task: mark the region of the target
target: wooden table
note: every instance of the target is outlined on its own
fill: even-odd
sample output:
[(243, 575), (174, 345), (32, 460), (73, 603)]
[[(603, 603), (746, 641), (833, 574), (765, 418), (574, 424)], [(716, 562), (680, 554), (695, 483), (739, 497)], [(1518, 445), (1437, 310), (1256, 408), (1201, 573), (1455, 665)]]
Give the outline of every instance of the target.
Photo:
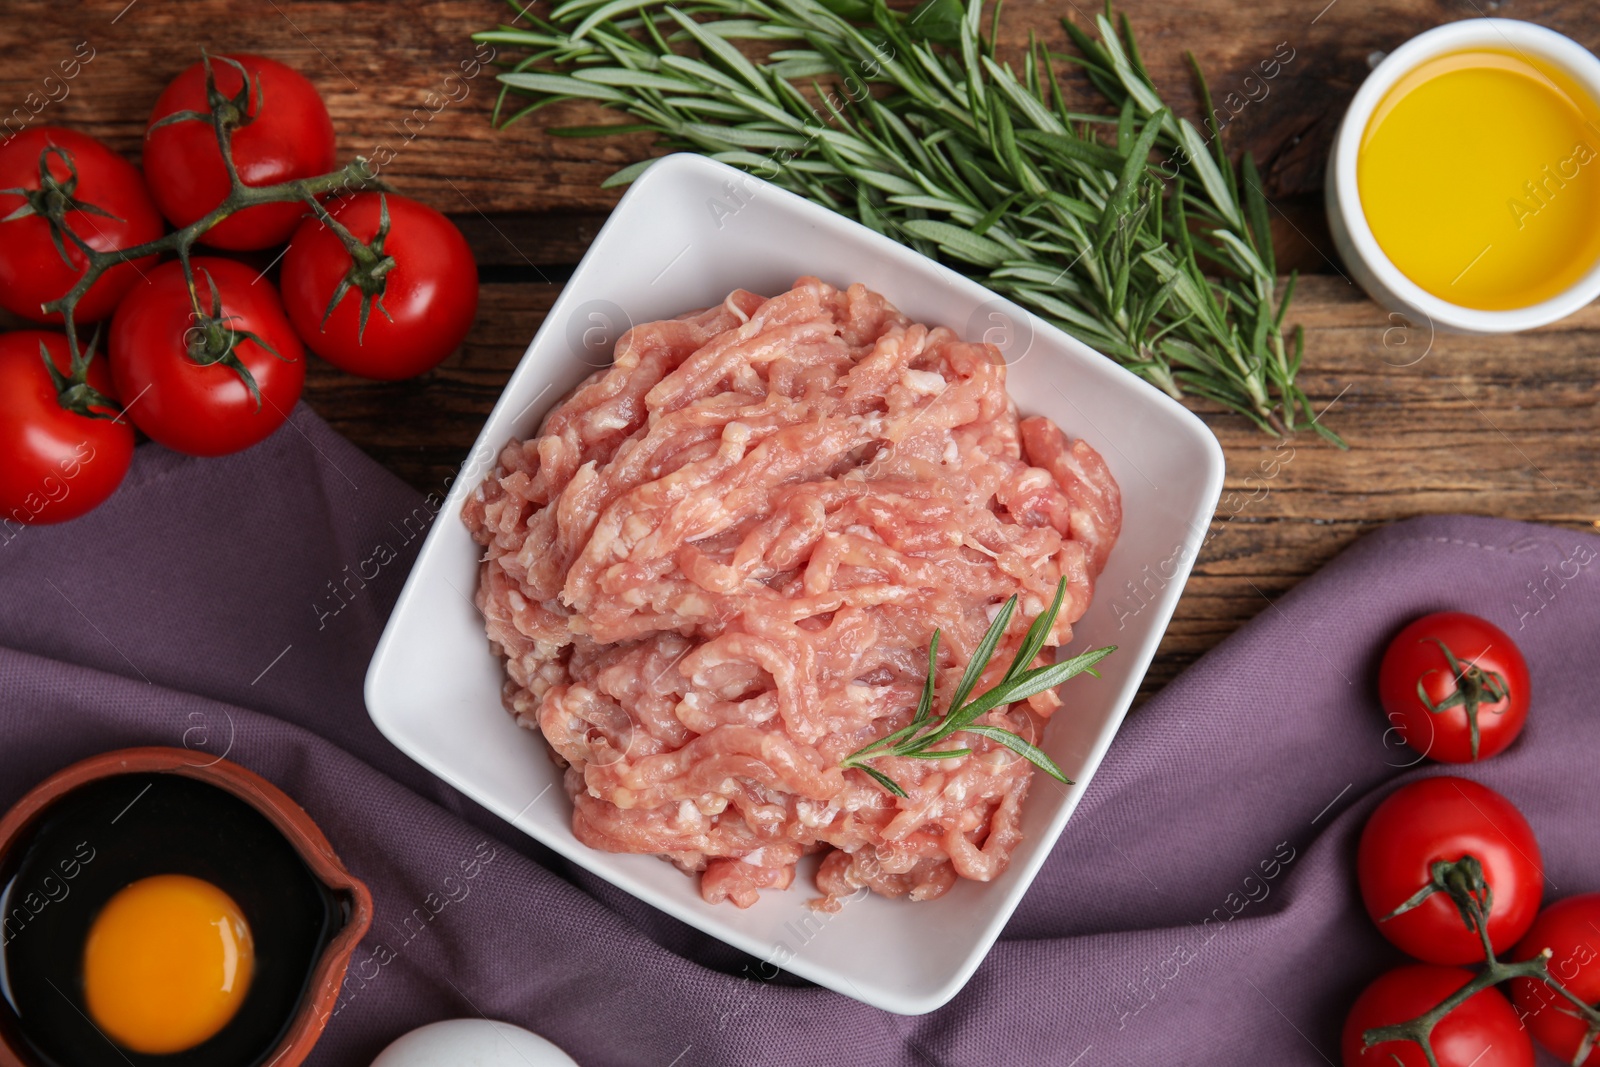
[[(1600, 48), (1600, 8), (1555, 0), (1260, 0), (1127, 0), (1126, 7), (1156, 81), (1171, 103), (1196, 113), (1182, 52), (1193, 50), (1219, 98), (1241, 84), (1254, 65), (1286, 47), (1294, 52), (1265, 97), (1246, 106), (1225, 130), (1225, 142), (1262, 160), (1283, 263), (1306, 272), (1290, 319), (1307, 328), (1304, 386), (1351, 447), (1346, 453), (1304, 434), (1283, 451), (1239, 419), (1197, 406), (1227, 450), (1229, 493), (1145, 687), (1151, 691), (1361, 534), (1394, 519), (1437, 511), (1492, 514), (1575, 527), (1600, 526), (1600, 459), (1595, 360), (1600, 344), (1600, 307), (1526, 336), (1489, 340), (1427, 335), (1384, 313), (1343, 277), (1321, 215), (1321, 177), (1332, 132), (1372, 56), (1439, 22), (1485, 14), (1537, 21)], [(517, 14), (489, 0), (436, 0), (426, 3), (175, 0), (9, 0), (0, 11), (0, 120), (62, 91), (32, 121), (76, 125), (136, 157), (148, 111), (162, 85), (205, 47), (263, 52), (298, 67), (322, 88), (334, 116), (344, 157), (388, 146), (396, 158), (386, 173), (401, 189), (451, 214), (471, 240), (483, 272), (479, 322), (461, 352), (419, 380), (388, 385), (359, 381), (314, 362), (306, 398), (331, 424), (419, 490), (437, 488), (462, 459), (508, 374), (615, 198), (597, 187), (606, 175), (649, 149), (640, 138), (588, 141), (549, 139), (531, 121), (497, 132), (489, 117), (495, 93), (490, 70), (469, 81), (470, 95), (432, 115), (424, 100), (475, 54), (467, 35)], [(1087, 1), (1008, 0), (1003, 37), (1015, 44), (1032, 28), (1065, 51), (1057, 17), (1099, 10)], [(82, 42), (94, 55), (68, 82), (44, 83)], [(546, 112), (552, 125), (596, 121), (600, 114), (574, 105)], [(1084, 82), (1067, 80), (1080, 105), (1096, 106)]]

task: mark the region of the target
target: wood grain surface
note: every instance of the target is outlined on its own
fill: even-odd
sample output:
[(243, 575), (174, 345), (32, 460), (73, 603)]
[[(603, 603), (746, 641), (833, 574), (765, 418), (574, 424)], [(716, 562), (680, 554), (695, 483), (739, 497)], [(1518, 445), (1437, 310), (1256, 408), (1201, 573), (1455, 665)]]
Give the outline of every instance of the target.
[[(1244, 106), (1224, 127), (1224, 143), (1262, 161), (1284, 263), (1307, 271), (1290, 318), (1307, 328), (1305, 387), (1351, 448), (1342, 452), (1307, 434), (1279, 446), (1240, 420), (1198, 406), (1228, 454), (1227, 495), (1145, 689), (1153, 690), (1357, 537), (1390, 520), (1426, 513), (1470, 512), (1587, 528), (1600, 525), (1600, 459), (1595, 362), (1600, 344), (1600, 308), (1531, 334), (1497, 339), (1432, 336), (1384, 313), (1343, 277), (1321, 215), (1322, 174), (1332, 133), (1371, 58), (1434, 24), (1479, 15), (1529, 19), (1600, 48), (1600, 7), (1556, 0), (1262, 0), (1130, 0), (1125, 4), (1156, 82), (1178, 108), (1196, 114), (1184, 52), (1193, 52), (1220, 100), (1274, 52), (1294, 51), (1265, 96)], [(174, 0), (8, 1), (0, 6), (0, 124), (57, 123), (82, 128), (136, 158), (149, 109), (161, 87), (205, 47), (263, 53), (297, 66), (324, 91), (340, 135), (341, 157), (392, 152), (385, 178), (451, 215), (469, 236), (485, 276), (479, 319), (463, 350), (420, 380), (383, 385), (357, 380), (316, 362), (306, 396), (318, 412), (387, 467), (420, 489), (436, 488), (461, 460), (525, 345), (616, 198), (598, 185), (611, 171), (649, 152), (647, 139), (580, 141), (548, 137), (530, 122), (495, 130), (493, 74), (468, 34), (518, 17), (515, 9), (483, 0), (419, 3)], [(1002, 38), (1013, 47), (1033, 31), (1064, 52), (1063, 14), (1084, 24), (1097, 7), (1085, 1), (1008, 0)], [(552, 125), (605, 121), (597, 110), (574, 104), (545, 113)], [(1095, 104), (1086, 85), (1070, 73), (1065, 81), (1080, 106)], [(61, 65), (93, 52), (68, 79)], [(438, 110), (438, 94), (460, 97)]]

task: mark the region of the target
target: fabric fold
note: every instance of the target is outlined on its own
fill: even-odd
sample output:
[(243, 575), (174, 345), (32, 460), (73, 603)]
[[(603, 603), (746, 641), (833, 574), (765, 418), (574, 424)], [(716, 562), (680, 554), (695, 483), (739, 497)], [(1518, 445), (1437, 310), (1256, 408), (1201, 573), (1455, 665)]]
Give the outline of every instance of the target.
[[(1463, 773), (1503, 792), (1529, 816), (1548, 861), (1547, 900), (1600, 888), (1600, 858), (1587, 838), (1600, 810), (1589, 764), (1600, 738), (1586, 667), (1600, 660), (1600, 538), (1578, 530), (1457, 516), (1402, 521), (1365, 538), (1235, 633), (1129, 718), (1046, 865), (990, 957), (952, 1004), (926, 1017), (897, 1018), (775, 972), (577, 870), (431, 777), (389, 745), (367, 719), (360, 690), (368, 659), (429, 521), (458, 521), (384, 471), (303, 406), (273, 439), (236, 457), (194, 461), (145, 445), (126, 484), (107, 505), (74, 524), (0, 532), (0, 805), (76, 758), (135, 743), (189, 746), (203, 759), (225, 754), (271, 779), (306, 807), (376, 898), (376, 917), (312, 1064), (364, 1064), (398, 1034), (436, 1018), (482, 1015), (528, 1025), (589, 1065), (1048, 1064), (1076, 1067), (1178, 1060), (1202, 1065), (1337, 1063), (1337, 1030), (1359, 988), (1400, 958), (1363, 916), (1354, 885), (1354, 845), (1366, 813), (1394, 784), (1425, 773)], [(1485, 615), (1520, 641), (1534, 675), (1527, 732), (1505, 755), (1463, 770), (1419, 762), (1387, 732), (1372, 680), (1384, 642), (1410, 617), (1448, 607)]]

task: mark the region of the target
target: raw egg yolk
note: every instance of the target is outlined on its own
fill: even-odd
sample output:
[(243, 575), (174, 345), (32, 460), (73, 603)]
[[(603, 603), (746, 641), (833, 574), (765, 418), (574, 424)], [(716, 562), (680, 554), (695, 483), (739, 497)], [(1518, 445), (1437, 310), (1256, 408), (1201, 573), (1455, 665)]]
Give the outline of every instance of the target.
[(254, 953), (251, 932), (240, 908), (230, 896), (206, 881), (183, 875), (158, 875), (132, 883), (112, 897), (94, 921), (85, 946), (83, 972), (88, 1015), (107, 1036), (128, 1050), (148, 1054), (168, 1054), (192, 1048), (216, 1034), (234, 1017), (248, 990), (253, 973)]

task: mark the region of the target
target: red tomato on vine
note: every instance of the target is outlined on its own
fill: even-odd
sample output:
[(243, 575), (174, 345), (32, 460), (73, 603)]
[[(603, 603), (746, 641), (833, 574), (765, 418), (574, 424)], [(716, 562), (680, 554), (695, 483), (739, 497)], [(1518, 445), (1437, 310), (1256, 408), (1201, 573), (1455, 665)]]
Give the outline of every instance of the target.
[(44, 363), (41, 345), (60, 376), (71, 377), (71, 358), (67, 337), (59, 332), (24, 330), (0, 335), (0, 457), (0, 520), (17, 523), (40, 524), (62, 522), (84, 514), (110, 497), (127, 474), (134, 446), (134, 431), (126, 419), (118, 420), (116, 406), (108, 402), (114, 390), (104, 362), (97, 358), (88, 365), (87, 389), (69, 390), (68, 403), (78, 403), (80, 411), (71, 410), (60, 401), (59, 387)]
[[(1548, 948), (1551, 952), (1549, 973), (1574, 995), (1590, 1005), (1600, 1003), (1600, 894), (1591, 893), (1560, 900), (1543, 909), (1512, 954), (1513, 960), (1529, 960)], [(1571, 1005), (1541, 981), (1519, 977), (1510, 983), (1514, 998), (1532, 1035), (1564, 1063), (1600, 1063), (1600, 1057), (1589, 1053), (1582, 1062), (1577, 1059), (1588, 1032), (1588, 1023), (1572, 1014)]]
[(1529, 671), (1518, 647), (1506, 633), (1482, 618), (1459, 612), (1442, 612), (1421, 617), (1405, 627), (1390, 642), (1379, 669), (1379, 690), (1382, 706), (1396, 732), (1416, 750), (1440, 762), (1463, 763), (1491, 757), (1507, 748), (1522, 730), (1527, 717), (1530, 695)]
[(129, 416), (140, 429), (162, 445), (190, 455), (213, 456), (234, 452), (258, 443), (282, 425), (300, 396), (305, 374), (304, 351), (272, 286), (253, 269), (232, 260), (197, 256), (192, 262), (201, 314), (197, 317), (180, 261), (171, 261), (157, 268), (124, 299), (112, 323), (109, 355), (114, 380)]
[[(231, 128), (232, 159), (244, 186), (259, 187), (331, 172), (335, 161), (335, 133), (327, 108), (313, 85), (295, 70), (269, 58), (247, 54), (209, 57), (215, 93), (208, 91), (208, 61), (196, 63), (177, 76), (157, 99), (147, 130), (143, 157), (152, 193), (163, 214), (176, 226), (187, 226), (219, 206), (232, 186), (213, 125), (213, 113), (221, 113)], [(306, 211), (304, 203), (291, 201), (248, 207), (218, 223), (200, 239), (208, 245), (233, 250), (261, 249), (286, 242)]]
[(1496, 954), (1511, 948), (1533, 923), (1539, 907), (1543, 885), (1542, 857), (1530, 825), (1510, 800), (1477, 782), (1457, 777), (1433, 777), (1414, 782), (1395, 791), (1374, 810), (1362, 832), (1356, 861), (1364, 907), (1387, 939), (1415, 958), (1444, 965), (1484, 961), (1480, 936), (1468, 923), (1464, 913), (1471, 899), (1486, 909), (1489, 939)]
[[(0, 220), (0, 266), (0, 307), (33, 321), (61, 323), (61, 314), (41, 312), (41, 305), (64, 296), (83, 276), (86, 261), (82, 251), (70, 238), (54, 236), (49, 218), (55, 217), (94, 250), (109, 251), (134, 247), (161, 237), (165, 226), (137, 168), (97, 140), (75, 131), (49, 126), (25, 130), (0, 145)], [(125, 291), (156, 261), (154, 256), (110, 267), (78, 301), (74, 318), (78, 325), (108, 318)]]
[(288, 313), (301, 337), (313, 351), (345, 371), (370, 378), (389, 380), (416, 376), (434, 367), (460, 345), (473, 324), (478, 302), (478, 274), (469, 246), (455, 225), (434, 209), (398, 195), (364, 192), (330, 201), (325, 208), (343, 234), (318, 217), (307, 217), (296, 230), (283, 261), (281, 284)]
[[(1420, 1045), (1410, 1040), (1390, 1040), (1366, 1048), (1362, 1035), (1369, 1029), (1406, 1022), (1432, 1009), (1471, 980), (1473, 973), (1460, 968), (1420, 964), (1399, 967), (1379, 977), (1360, 994), (1347, 1017), (1341, 1039), (1341, 1058), (1345, 1067), (1427, 1067), (1428, 1062)], [(1532, 1044), (1509, 1001), (1493, 986), (1477, 992), (1440, 1019), (1429, 1036), (1439, 1067), (1533, 1067), (1535, 1060)]]

